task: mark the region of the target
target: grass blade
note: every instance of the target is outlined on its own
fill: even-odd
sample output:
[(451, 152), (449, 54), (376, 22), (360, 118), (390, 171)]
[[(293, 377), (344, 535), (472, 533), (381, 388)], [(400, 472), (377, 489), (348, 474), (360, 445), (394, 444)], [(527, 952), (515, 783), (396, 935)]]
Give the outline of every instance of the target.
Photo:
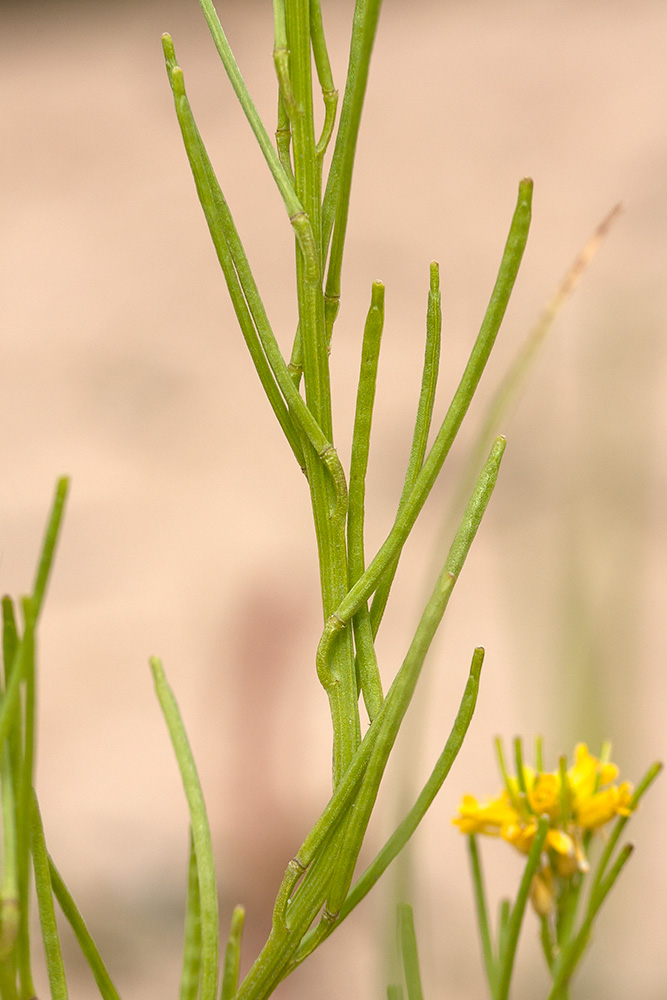
[(507, 1000), (519, 935), (527, 902), (528, 902), (532, 880), (541, 862), (541, 854), (549, 827), (549, 816), (542, 816), (538, 822), (538, 827), (528, 857), (515, 902), (511, 910), (506, 936), (503, 934), (503, 947), (499, 949), (497, 981), (497, 989), (494, 1000)]

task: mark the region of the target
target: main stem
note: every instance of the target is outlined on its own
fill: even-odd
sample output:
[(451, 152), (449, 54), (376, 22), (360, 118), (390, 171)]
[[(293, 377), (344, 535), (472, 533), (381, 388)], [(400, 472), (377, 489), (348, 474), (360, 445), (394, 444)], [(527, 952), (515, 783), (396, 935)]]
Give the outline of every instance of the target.
[[(309, 0), (286, 0), (285, 13), (287, 39), (290, 56), (290, 75), (295, 105), (291, 119), (296, 192), (306, 217), (292, 220), (297, 235), (296, 268), (300, 335), (303, 347), (303, 365), (306, 402), (329, 441), (333, 438), (328, 352), (325, 331), (321, 264), (319, 252), (321, 225), (321, 167), (316, 152), (313, 111)], [(311, 494), (318, 548), (324, 618), (329, 618), (347, 592), (347, 563), (345, 530), (346, 512), (334, 490), (334, 485), (322, 459), (308, 443), (304, 442), (306, 468)], [(347, 628), (337, 643), (331, 663), (333, 682), (328, 688), (333, 728), (333, 780), (335, 786), (346, 770), (360, 742), (360, 725), (351, 633)]]

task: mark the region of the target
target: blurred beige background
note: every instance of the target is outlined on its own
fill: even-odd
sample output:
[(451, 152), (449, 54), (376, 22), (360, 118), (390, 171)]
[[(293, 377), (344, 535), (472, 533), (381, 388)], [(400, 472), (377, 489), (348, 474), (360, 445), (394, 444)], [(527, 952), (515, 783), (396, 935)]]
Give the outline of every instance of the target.
[[(222, 71), (195, 0), (6, 4), (0, 9), (2, 129), (0, 172), (2, 354), (0, 363), (1, 591), (19, 594), (30, 587), (43, 524), (57, 475), (72, 475), (71, 499), (41, 632), (38, 786), (50, 848), (102, 947), (123, 997), (150, 1000), (177, 992), (187, 834), (184, 799), (152, 687), (146, 658), (159, 653), (179, 697), (208, 797), (219, 865), (223, 927), (237, 901), (247, 904), (246, 964), (262, 940), (281, 872), (328, 794), (328, 710), (312, 665), (320, 623), (314, 543), (305, 486), (259, 388), (238, 332), (194, 193), (162, 63), (160, 33), (171, 31), (195, 110), (274, 323), (287, 347), (294, 325), (291, 234), (277, 196)], [(594, 750), (609, 736), (624, 776), (637, 780), (652, 760), (665, 756), (665, 517), (667, 178), (667, 10), (662, 2), (386, 2), (379, 30), (358, 157), (343, 293), (332, 358), (339, 449), (347, 462), (360, 333), (373, 279), (386, 281), (388, 309), (369, 487), (369, 552), (389, 528), (400, 489), (419, 384), (429, 260), (441, 262), (444, 314), (440, 415), (460, 372), (492, 286), (521, 175), (535, 178), (534, 223), (522, 272), (470, 427), (553, 288), (601, 218), (619, 200), (626, 210), (556, 325), (507, 432), (509, 444), (499, 486), (424, 677), (418, 732), (397, 747), (398, 766), (416, 794), (446, 736), (475, 644), (487, 647), (484, 685), (469, 740), (409, 855), (426, 996), (456, 1000), (484, 995), (463, 843), (449, 823), (461, 794), (496, 791), (491, 737), (544, 734), (549, 760), (585, 739)], [(666, 996), (664, 778), (631, 824), (637, 850), (608, 906), (577, 985), (576, 996), (654, 1000)], [(286, 998), (383, 997), (391, 935), (390, 880), (280, 992)], [(443, 547), (440, 528), (464, 450), (465, 434), (406, 552), (380, 645), (385, 678), (396, 670)], [(220, 2), (220, 14), (264, 120), (275, 127), (270, 4)], [(546, 995), (534, 924), (527, 920), (514, 998)], [(323, 3), (336, 82), (342, 88), (352, 2)], [(521, 862), (500, 845), (490, 844), (484, 858), (493, 892), (513, 891)], [(95, 995), (67, 934), (74, 1000)], [(387, 793), (372, 833), (377, 845), (388, 832), (397, 806)]]

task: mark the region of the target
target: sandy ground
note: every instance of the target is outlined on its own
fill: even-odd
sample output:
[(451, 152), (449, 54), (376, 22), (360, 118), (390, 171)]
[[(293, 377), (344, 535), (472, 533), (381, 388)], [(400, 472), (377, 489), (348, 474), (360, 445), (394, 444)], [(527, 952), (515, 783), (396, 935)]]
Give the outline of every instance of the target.
[[(50, 848), (86, 914), (124, 997), (151, 1000), (177, 991), (187, 830), (183, 796), (151, 684), (147, 656), (159, 653), (178, 694), (208, 795), (219, 865), (223, 924), (238, 900), (248, 905), (247, 962), (263, 936), (280, 873), (328, 794), (328, 710), (312, 666), (319, 621), (314, 543), (305, 485), (263, 399), (233, 318), (189, 177), (161, 57), (160, 33), (172, 32), (195, 110), (285, 349), (294, 326), (291, 235), (279, 200), (229, 88), (195, 2), (137, 2), (5, 5), (0, 10), (2, 129), (0, 176), (2, 344), (0, 366), (0, 587), (16, 595), (28, 589), (55, 477), (72, 475), (72, 494), (41, 632), (38, 787)], [(562, 274), (605, 213), (620, 200), (625, 211), (550, 337), (519, 407), (505, 425), (509, 443), (499, 487), (431, 660), (415, 733), (397, 748), (399, 774), (415, 792), (446, 737), (474, 644), (487, 647), (486, 677), (470, 739), (409, 856), (427, 996), (456, 1000), (483, 995), (463, 844), (448, 822), (462, 792), (495, 792), (491, 737), (543, 734), (552, 760), (582, 738), (595, 748), (609, 736), (624, 775), (635, 779), (665, 751), (665, 364), (667, 229), (667, 8), (660, 2), (387, 3), (382, 16), (358, 157), (341, 311), (332, 358), (339, 451), (348, 454), (360, 330), (373, 279), (386, 281), (388, 310), (369, 488), (369, 552), (381, 542), (397, 502), (418, 389), (429, 260), (441, 261), (445, 323), (439, 413), (443, 413), (486, 305), (521, 176), (535, 177), (534, 225), (522, 273), (471, 425)], [(665, 996), (666, 800), (660, 785), (631, 824), (637, 851), (603, 919), (578, 987), (578, 996), (654, 1000)], [(380, 890), (279, 994), (291, 998), (383, 995), (391, 922)], [(452, 491), (445, 482), (425, 511), (399, 576), (380, 650), (385, 679), (395, 671), (444, 546), (441, 526)], [(220, 3), (220, 13), (260, 111), (272, 129), (274, 118), (270, 4)], [(336, 80), (342, 86), (351, 3), (323, 4)], [(525, 935), (515, 1000), (545, 995), (533, 926)], [(493, 843), (486, 855), (492, 892), (512, 891), (520, 863)], [(74, 1000), (94, 995), (66, 936)], [(386, 835), (397, 807), (387, 794), (372, 837)], [(450, 485), (462, 461), (463, 444), (451, 458)]]

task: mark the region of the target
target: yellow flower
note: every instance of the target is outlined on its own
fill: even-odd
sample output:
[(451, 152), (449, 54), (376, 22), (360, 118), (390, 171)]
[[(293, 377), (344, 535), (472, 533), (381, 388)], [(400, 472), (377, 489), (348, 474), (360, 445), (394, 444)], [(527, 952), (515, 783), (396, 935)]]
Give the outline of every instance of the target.
[(498, 836), (526, 855), (530, 850), (537, 831), (539, 818), (546, 815), (550, 824), (544, 847), (544, 861), (532, 889), (533, 905), (544, 916), (555, 898), (554, 878), (569, 879), (588, 870), (589, 866), (584, 847), (584, 835), (601, 827), (617, 816), (628, 816), (632, 808), (633, 787), (628, 781), (617, 785), (618, 768), (612, 763), (603, 761), (591, 755), (586, 744), (580, 743), (575, 749), (573, 766), (566, 770), (564, 761), (558, 772), (544, 772), (523, 766), (523, 780), (507, 774), (501, 760), (506, 787), (498, 796), (480, 802), (471, 795), (465, 795), (453, 823), (464, 833)]
[(464, 834), (479, 833), (494, 836), (499, 835), (503, 827), (514, 819), (517, 815), (510, 803), (507, 793), (503, 792), (499, 797), (481, 804), (473, 796), (465, 795), (459, 809), (459, 814), (453, 821)]

